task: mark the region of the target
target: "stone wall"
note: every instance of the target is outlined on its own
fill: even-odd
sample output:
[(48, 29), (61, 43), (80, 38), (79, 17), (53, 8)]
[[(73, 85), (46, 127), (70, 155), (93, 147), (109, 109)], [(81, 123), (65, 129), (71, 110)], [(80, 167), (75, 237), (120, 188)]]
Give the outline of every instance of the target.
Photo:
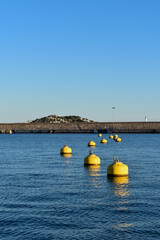
[(160, 122), (115, 122), (114, 124), (111, 122), (103, 122), (99, 123), (70, 123), (72, 124), (66, 123), (52, 123), (54, 124), (46, 123), (47, 124), (41, 123), (36, 124), (32, 123), (22, 123), (4, 124), (0, 124), (0, 133), (9, 133), (9, 130), (12, 130), (14, 134), (15, 133), (33, 133), (31, 132), (40, 133), (66, 133), (64, 132), (71, 133), (91, 133), (102, 132), (133, 133), (160, 133)]

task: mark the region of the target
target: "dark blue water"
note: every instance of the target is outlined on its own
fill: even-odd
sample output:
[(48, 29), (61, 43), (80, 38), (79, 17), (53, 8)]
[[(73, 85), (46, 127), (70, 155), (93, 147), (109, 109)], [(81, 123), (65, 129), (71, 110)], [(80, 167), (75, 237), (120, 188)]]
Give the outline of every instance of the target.
[[(100, 138), (95, 134), (17, 134), (13, 135), (0, 134), (0, 141), (0, 240), (30, 240), (32, 239), (43, 240), (61, 239), (66, 240), (78, 239), (82, 240), (125, 239), (160, 239), (160, 135), (156, 134), (118, 134), (123, 139), (120, 144), (109, 138), (108, 134), (102, 136), (108, 139), (108, 143), (104, 145), (100, 143)], [(107, 178), (107, 166), (112, 163), (115, 155), (124, 163), (128, 165), (129, 169), (129, 177), (125, 177)], [(91, 139), (95, 141), (97, 145), (93, 152), (101, 158), (101, 167), (84, 167), (83, 160), (87, 156), (90, 148), (86, 145)], [(65, 158), (59, 154), (60, 149), (65, 143), (74, 150), (71, 158)]]

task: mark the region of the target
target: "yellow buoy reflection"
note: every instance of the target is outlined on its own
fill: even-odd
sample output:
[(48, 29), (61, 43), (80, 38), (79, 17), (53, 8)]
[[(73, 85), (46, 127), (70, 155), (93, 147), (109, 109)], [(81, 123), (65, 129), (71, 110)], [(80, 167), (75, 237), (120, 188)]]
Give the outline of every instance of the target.
[(66, 154), (61, 155), (65, 158), (71, 158), (72, 156), (72, 154), (68, 154), (70, 153)]
[(126, 231), (126, 228), (129, 228), (134, 226), (134, 224), (132, 223), (122, 223), (120, 222), (119, 224), (115, 225), (111, 224), (112, 227), (120, 231)]
[(95, 147), (96, 146), (91, 146), (89, 147), (94, 149)]
[(128, 188), (129, 178), (130, 177), (126, 176), (121, 177), (117, 176), (119, 177), (113, 176), (114, 177), (108, 176), (107, 178), (109, 179), (107, 180), (113, 183), (113, 191), (115, 195), (116, 196), (127, 197), (131, 194), (130, 193)]
[(85, 165), (85, 168), (87, 172), (87, 175), (89, 175), (89, 178), (88, 179), (91, 185), (95, 188), (99, 188), (100, 184), (100, 178), (101, 172), (100, 165)]
[(117, 176), (111, 178), (113, 183), (117, 184), (118, 185), (128, 184), (129, 183), (129, 179), (128, 176), (118, 177), (120, 176), (116, 177)]
[(87, 167), (89, 171), (91, 177), (92, 176), (100, 176), (100, 165), (88, 165)]

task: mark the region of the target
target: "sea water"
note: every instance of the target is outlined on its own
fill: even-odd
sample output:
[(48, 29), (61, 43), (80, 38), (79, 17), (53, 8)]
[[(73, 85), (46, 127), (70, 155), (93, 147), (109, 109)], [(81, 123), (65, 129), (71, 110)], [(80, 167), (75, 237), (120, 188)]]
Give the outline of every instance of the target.
[[(75, 240), (132, 239), (160, 239), (160, 134), (119, 134), (123, 142), (118, 143), (109, 138), (109, 134), (103, 134), (103, 137), (107, 139), (107, 144), (100, 144), (101, 138), (96, 134), (0, 134), (0, 240), (30, 240), (34, 239), (39, 240)], [(129, 177), (107, 178), (107, 166), (112, 163), (115, 156), (122, 162), (128, 165), (129, 169)], [(96, 141), (96, 146), (92, 152), (101, 158), (101, 165), (96, 167), (84, 167), (84, 159), (89, 153), (90, 148), (87, 145), (90, 140)], [(73, 153), (71, 157), (67, 158), (60, 155), (60, 150), (65, 143), (72, 148)]]

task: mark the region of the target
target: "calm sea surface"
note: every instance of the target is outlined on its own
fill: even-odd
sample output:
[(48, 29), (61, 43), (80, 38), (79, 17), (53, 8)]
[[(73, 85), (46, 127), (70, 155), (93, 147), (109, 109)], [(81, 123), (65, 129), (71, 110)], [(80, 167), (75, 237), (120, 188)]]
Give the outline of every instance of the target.
[[(108, 144), (101, 144), (100, 139), (97, 134), (17, 134), (13, 135), (1, 134), (0, 141), (0, 240), (50, 240), (54, 239), (59, 240), (77, 240), (132, 239), (160, 239), (160, 135), (156, 134), (118, 134), (122, 139), (122, 143), (117, 143), (106, 134), (102, 134), (107, 140)], [(129, 177), (123, 177), (107, 178), (107, 166), (112, 163), (114, 156), (117, 156), (121, 162), (128, 165), (129, 169)], [(101, 167), (83, 167), (84, 158), (88, 155), (90, 149), (87, 145), (90, 140), (96, 141), (96, 146), (93, 152), (101, 158)], [(61, 148), (65, 143), (72, 148), (73, 153), (71, 158), (65, 158), (59, 154)]]

